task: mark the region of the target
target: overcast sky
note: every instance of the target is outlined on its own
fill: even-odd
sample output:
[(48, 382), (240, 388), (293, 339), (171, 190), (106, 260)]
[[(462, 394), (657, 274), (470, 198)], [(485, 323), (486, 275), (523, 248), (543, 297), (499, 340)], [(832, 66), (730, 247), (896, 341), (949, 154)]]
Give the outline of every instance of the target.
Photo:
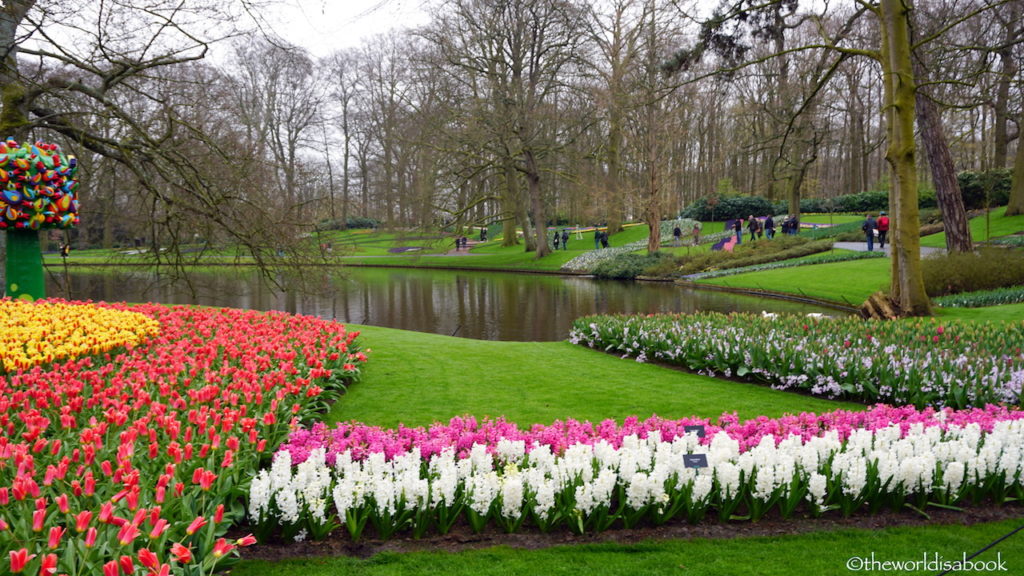
[(390, 29), (418, 26), (429, 21), (422, 7), (427, 0), (282, 0), (282, 4), (273, 17), (268, 17), (267, 25), (288, 42), (305, 47), (315, 56), (324, 56), (339, 48), (358, 46), (367, 37), (386, 32)]

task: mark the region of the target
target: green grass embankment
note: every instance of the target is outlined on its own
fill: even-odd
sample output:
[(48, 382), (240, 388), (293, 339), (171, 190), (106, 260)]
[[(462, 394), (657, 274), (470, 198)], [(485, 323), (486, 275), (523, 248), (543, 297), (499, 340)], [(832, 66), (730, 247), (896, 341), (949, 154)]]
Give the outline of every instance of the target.
[(611, 418), (620, 421), (628, 416), (678, 418), (696, 415), (715, 419), (724, 412), (738, 412), (741, 419), (764, 415), (774, 417), (787, 413), (818, 412), (841, 408), (862, 409), (860, 405), (835, 402), (773, 390), (765, 386), (716, 379), (620, 358), (564, 342), (504, 342), (464, 339), (369, 326), (352, 326), (361, 331), (360, 344), (372, 350), (362, 382), (355, 384), (326, 417), (329, 422), (352, 420), (386, 427), (427, 425), (462, 415), (502, 417), (525, 426), (569, 418), (596, 422)]

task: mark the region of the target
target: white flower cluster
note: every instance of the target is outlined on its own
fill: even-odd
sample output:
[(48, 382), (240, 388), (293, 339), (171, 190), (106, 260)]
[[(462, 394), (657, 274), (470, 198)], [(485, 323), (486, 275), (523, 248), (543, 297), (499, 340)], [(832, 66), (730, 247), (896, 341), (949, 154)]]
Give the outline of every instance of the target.
[[(648, 242), (646, 238), (622, 246), (605, 248), (588, 251), (572, 259), (564, 264), (561, 269), (565, 271), (575, 271), (592, 272), (600, 262), (611, 259), (618, 255), (630, 253), (647, 248)], [(682, 219), (678, 220), (668, 220), (660, 222), (660, 243), (672, 242), (674, 226), (679, 225), (684, 232), (684, 237), (689, 238), (689, 234), (695, 224), (700, 223), (689, 219)]]
[[(984, 433), (977, 424), (943, 429), (915, 424), (904, 431), (897, 425), (875, 431), (855, 430), (844, 443), (835, 430), (804, 440), (794, 434), (778, 441), (768, 434), (754, 447), (741, 453), (739, 442), (721, 431), (704, 445), (692, 433), (667, 443), (655, 431), (646, 438), (627, 436), (618, 448), (603, 440), (592, 445), (576, 443), (557, 456), (547, 446), (533, 445), (528, 454), (523, 443), (503, 442), (491, 450), (476, 444), (467, 457), (459, 460), (451, 449), (425, 462), (417, 449), (387, 460), (379, 453), (354, 462), (348, 453), (340, 455), (334, 468), (326, 466), (322, 453), (315, 453), (292, 472), (288, 452), (277, 453), (270, 471), (262, 471), (252, 483), (249, 508), (253, 522), (295, 525), (301, 512), (322, 525), (325, 519), (324, 500), (331, 493), (337, 519), (343, 524), (350, 513), (365, 513), (378, 518), (409, 510), (407, 529), (426, 513), (470, 509), (479, 516), (505, 522), (531, 518), (539, 524), (556, 517), (567, 524), (573, 519), (649, 513), (651, 518), (668, 509), (703, 512), (709, 509), (763, 511), (778, 503), (805, 504), (815, 513), (836, 507), (852, 513), (866, 503), (897, 502), (913, 497), (953, 504), (971, 489), (971, 497), (987, 496), (979, 492), (998, 486), (1002, 493), (1020, 492), (1024, 462), (1024, 420), (997, 422), (992, 432)], [(704, 453), (708, 467), (686, 468), (683, 456)]]

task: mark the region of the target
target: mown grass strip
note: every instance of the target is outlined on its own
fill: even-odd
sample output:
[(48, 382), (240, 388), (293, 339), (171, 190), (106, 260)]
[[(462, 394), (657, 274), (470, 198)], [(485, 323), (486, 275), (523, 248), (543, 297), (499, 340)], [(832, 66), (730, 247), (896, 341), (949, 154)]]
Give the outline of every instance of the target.
[(349, 325), (349, 329), (359, 330), (361, 347), (372, 349), (362, 382), (351, 387), (344, 399), (336, 404), (326, 419), (330, 422), (353, 420), (380, 426), (420, 426), (466, 414), (482, 417), (503, 417), (522, 426), (568, 418), (597, 422), (610, 418), (621, 421), (627, 416), (677, 418), (689, 416), (716, 417), (725, 412), (738, 412), (741, 418), (838, 409), (859, 409), (862, 405), (836, 402), (772, 390), (764, 386), (720, 380), (621, 358), (562, 342), (534, 343), (479, 341), (376, 327)]
[[(310, 576), (342, 574), (361, 576), (420, 575), (482, 576), (514, 574), (566, 575), (595, 574), (611, 576), (662, 575), (714, 576), (727, 575), (789, 576), (796, 573), (814, 576), (850, 574), (861, 572), (896, 574), (935, 574), (941, 571), (927, 568), (904, 570), (873, 568), (856, 559), (864, 558), (877, 561), (911, 562), (941, 558), (946, 561), (959, 561), (1020, 525), (1022, 521), (1018, 519), (967, 526), (956, 525), (875, 529), (846, 529), (787, 536), (720, 539), (649, 541), (636, 544), (603, 543), (555, 547), (537, 550), (497, 547), (453, 553), (444, 552), (384, 553), (365, 559), (346, 557), (326, 557), (295, 559), (276, 562), (246, 561), (231, 571), (234, 576), (273, 576), (299, 574)], [(1015, 573), (1024, 568), (1024, 534), (1019, 533), (973, 560), (993, 565), (1001, 561), (1007, 570), (990, 573)], [(984, 571), (958, 572), (953, 574), (988, 573)]]

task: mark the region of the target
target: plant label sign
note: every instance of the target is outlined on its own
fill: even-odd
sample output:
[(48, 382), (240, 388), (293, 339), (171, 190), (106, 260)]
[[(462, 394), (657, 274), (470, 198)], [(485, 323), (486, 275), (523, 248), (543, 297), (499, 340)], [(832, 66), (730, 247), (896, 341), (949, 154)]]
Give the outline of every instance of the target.
[(707, 454), (685, 454), (683, 457), (685, 468), (707, 468), (708, 466)]
[(706, 434), (705, 425), (685, 425), (684, 428), (684, 433), (686, 434), (695, 433), (698, 438), (704, 438)]

